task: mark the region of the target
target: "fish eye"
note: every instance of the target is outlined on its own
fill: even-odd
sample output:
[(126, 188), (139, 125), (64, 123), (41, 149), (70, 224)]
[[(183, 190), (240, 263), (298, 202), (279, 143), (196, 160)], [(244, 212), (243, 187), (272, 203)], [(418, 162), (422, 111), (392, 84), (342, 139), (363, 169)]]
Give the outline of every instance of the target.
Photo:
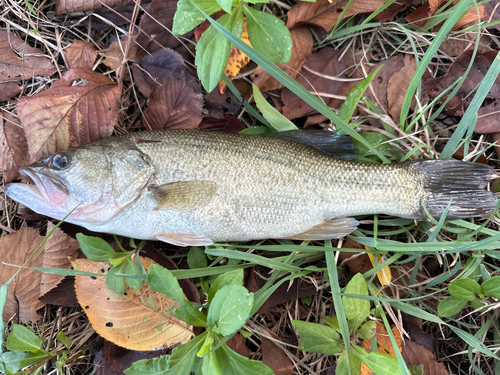
[(70, 159), (67, 155), (62, 153), (58, 153), (53, 156), (51, 162), (50, 161), (51, 166), (57, 169), (62, 170), (66, 168), (70, 165)]

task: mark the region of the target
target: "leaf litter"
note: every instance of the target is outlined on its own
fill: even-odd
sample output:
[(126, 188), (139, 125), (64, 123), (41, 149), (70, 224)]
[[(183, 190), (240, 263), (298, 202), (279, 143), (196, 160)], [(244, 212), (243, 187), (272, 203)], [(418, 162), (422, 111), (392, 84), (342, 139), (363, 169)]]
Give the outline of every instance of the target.
[[(6, 38), (0, 37), (0, 100), (8, 100), (22, 92), (27, 95), (18, 102), (16, 113), (13, 99), (2, 113), (1, 135), (3, 146), (0, 157), (4, 183), (18, 178), (17, 169), (40, 156), (86, 143), (99, 138), (140, 128), (210, 128), (236, 132), (256, 122), (241, 110), (242, 106), (232, 93), (202, 93), (193, 69), (193, 51), (188, 42), (170, 34), (177, 2), (153, 0), (138, 19), (139, 26), (133, 39), (100, 36), (97, 42), (85, 41), (62, 39), (68, 70), (60, 63), (62, 78), (54, 76), (57, 71), (53, 58), (43, 43), (34, 42), (31, 36), (1, 28)], [(321, 0), (315, 3), (297, 2), (286, 14), (293, 42), (292, 61), (277, 65), (337, 111), (352, 88), (380, 65), (384, 65), (365, 96), (376, 104), (383, 115), (398, 123), (405, 92), (417, 66), (410, 49), (399, 50), (389, 41), (395, 29), (381, 27), (368, 39), (358, 35), (361, 44), (342, 38), (332, 42), (337, 49), (317, 44), (342, 18), (358, 20), (359, 15), (376, 11), (385, 1), (353, 1), (347, 12), (343, 15), (347, 2), (329, 2)], [(273, 301), (252, 324), (258, 327), (263, 321), (276, 332), (286, 347), (296, 344), (287, 322), (286, 314), (299, 314), (302, 318), (321, 317), (332, 313), (331, 297), (322, 292), (330, 286), (319, 276), (309, 293), (297, 293), (297, 282), (286, 285), (268, 300)], [(470, 62), (475, 33), (449, 35), (442, 46), (442, 55), (429, 68), (434, 78), (424, 75), (423, 92), (429, 96), (420, 101), (412, 99), (411, 108), (420, 108), (439, 94), (461, 75)], [(317, 113), (260, 68), (242, 71), (229, 74), (236, 84), (254, 82), (270, 95), (282, 114), (306, 126), (329, 126), (325, 117)], [(484, 47), (475, 59), (470, 73), (463, 86), (445, 107), (445, 113), (435, 120), (437, 135), (466, 111), (477, 85), (497, 54)], [(407, 21), (425, 27), (429, 18), (439, 10), (443, 2), (429, 2), (416, 9), (410, 2), (397, 2), (378, 14), (374, 20), (398, 21), (403, 14)], [(124, 17), (135, 14), (129, 9), (114, 12), (97, 10), (88, 26), (75, 21), (78, 14), (53, 19), (84, 35), (91, 30), (118, 30), (111, 24), (128, 24)], [(37, 298), (61, 280), (40, 278), (39, 288), (18, 300), (31, 307), (16, 310), (10, 301), (10, 313), (25, 322), (39, 320), (36, 310), (44, 305)], [(37, 230), (21, 227), (10, 202), (6, 201), (1, 224), (14, 233), (0, 239), (4, 241), (14, 235), (28, 237), (23, 246), (30, 249), (42, 239)], [(407, 339), (402, 351), (406, 361), (422, 367), (426, 373), (442, 374), (430, 351)], [(476, 132), (500, 137), (493, 121), (498, 99), (495, 83), (480, 111)], [(393, 281), (382, 293), (404, 297), (411, 275), (417, 264), (410, 262), (406, 265), (391, 266)], [(100, 8), (104, 4), (114, 9), (129, 2), (120, 1), (88, 2), (67, 0), (58, 2), (56, 12), (62, 14)], [(360, 252), (345, 261), (346, 267), (341, 278), (348, 278), (350, 273), (371, 271), (372, 265), (361, 245)], [(498, 18), (494, 1), (480, 5), (480, 18), (491, 23)], [(477, 11), (473, 9), (456, 25), (457, 29), (477, 20)], [(42, 85), (53, 75), (50, 85), (25, 91), (27, 79), (34, 79)], [(61, 256), (47, 257), (54, 267), (68, 267)], [(413, 281), (420, 285), (433, 280), (419, 271)], [(122, 86), (117, 85), (113, 73), (125, 67)], [(286, 351), (296, 366), (303, 366), (300, 356)], [(490, 46), (494, 37), (482, 35), (481, 40), (484, 46)], [(330, 359), (322, 358), (317, 368), (327, 369)], [(54, 236), (53, 248), (64, 242), (62, 237)], [(367, 116), (364, 104), (354, 115)], [(437, 136), (434, 146), (438, 149), (443, 141)], [(39, 27), (47, 34), (47, 24), (42, 21)], [(448, 70), (449, 58), (458, 56)], [(22, 259), (15, 258), (10, 263), (22, 264)], [(33, 273), (26, 273), (30, 280), (38, 277)], [(51, 53), (57, 57), (60, 52), (54, 49)], [(284, 10), (271, 7), (277, 14)], [(105, 362), (114, 361), (109, 355)], [(312, 294), (311, 304), (306, 303)], [(28, 224), (37, 225), (33, 219)], [(439, 31), (439, 24), (432, 31)], [(101, 51), (102, 60), (95, 46)]]

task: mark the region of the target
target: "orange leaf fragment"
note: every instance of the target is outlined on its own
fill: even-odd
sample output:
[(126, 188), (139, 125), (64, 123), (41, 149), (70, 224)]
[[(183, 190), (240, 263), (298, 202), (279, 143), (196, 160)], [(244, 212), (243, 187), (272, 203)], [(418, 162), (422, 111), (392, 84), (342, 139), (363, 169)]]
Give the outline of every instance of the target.
[[(385, 266), (384, 268), (376, 272), (376, 274), (382, 286), (385, 286), (390, 284), (392, 279), (392, 275), (389, 266)], [(376, 254), (377, 261), (375, 261), (374, 256), (372, 253), (368, 253), (368, 256), (370, 260), (373, 267), (380, 264), (384, 262), (384, 259), (382, 255), (378, 254)], [(368, 251), (369, 247), (364, 246)]]
[[(388, 333), (383, 323), (377, 320), (376, 325), (376, 331), (377, 349), (378, 353), (389, 355), (392, 357), (396, 358), (396, 355)], [(391, 330), (394, 336), (399, 352), (403, 351), (402, 350), (402, 338), (401, 334), (396, 326), (392, 326)], [(362, 362), (361, 375), (373, 375), (372, 371)], [(363, 340), (363, 346), (369, 353), (371, 350), (371, 340)]]
[[(224, 72), (231, 81), (236, 77), (240, 70), (250, 62), (250, 58), (233, 45), (231, 51), (230, 56), (226, 67)], [(252, 46), (249, 39), (247, 27), (247, 22), (245, 17), (243, 24), (243, 28), (242, 35), (240, 39), (245, 43), (251, 47)], [(219, 90), (221, 94), (224, 94), (227, 87), (222, 79), (219, 84)]]
[[(127, 285), (125, 296), (107, 288), (104, 276), (94, 278), (83, 276), (76, 276), (75, 287), (78, 301), (86, 313), (93, 327), (99, 335), (120, 346), (131, 350), (146, 351), (172, 346), (178, 343), (185, 343), (190, 340), (193, 335), (192, 327), (170, 315), (167, 311), (170, 306), (179, 305), (174, 301), (167, 298), (160, 293), (151, 290), (145, 281), (139, 290), (130, 289)], [(81, 271), (106, 274), (110, 267), (107, 263), (93, 262), (87, 259), (72, 259), (74, 269)], [(155, 262), (148, 258), (141, 258), (141, 262), (146, 270)]]

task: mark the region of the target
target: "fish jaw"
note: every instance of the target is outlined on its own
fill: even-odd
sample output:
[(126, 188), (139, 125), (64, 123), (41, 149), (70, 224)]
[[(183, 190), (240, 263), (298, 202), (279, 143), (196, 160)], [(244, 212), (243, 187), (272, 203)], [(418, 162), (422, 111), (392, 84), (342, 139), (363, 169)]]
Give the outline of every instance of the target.
[(19, 170), (24, 179), (30, 183), (11, 183), (7, 184), (5, 192), (10, 198), (28, 207), (32, 210), (40, 214), (53, 217), (57, 219), (62, 219), (68, 213), (67, 202), (69, 195), (67, 190), (63, 184), (53, 177), (47, 174), (38, 172), (32, 168), (28, 167), (24, 167)]

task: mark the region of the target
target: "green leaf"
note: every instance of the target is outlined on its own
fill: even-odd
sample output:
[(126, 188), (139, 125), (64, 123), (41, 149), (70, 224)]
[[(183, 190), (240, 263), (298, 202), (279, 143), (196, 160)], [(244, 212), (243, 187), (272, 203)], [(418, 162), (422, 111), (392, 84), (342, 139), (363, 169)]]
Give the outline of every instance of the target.
[(58, 369), (60, 374), (64, 374), (63, 370), (63, 366), (66, 365), (67, 359), (68, 359), (67, 355), (67, 351), (63, 351), (60, 357), (56, 360), (55, 364), (57, 369)]
[(217, 2), (223, 10), (227, 13), (231, 14), (232, 12), (232, 10), (233, 0), (217, 0)]
[(500, 299), (500, 276), (496, 276), (492, 277), (481, 285), (481, 291), (484, 296), (492, 296)]
[(242, 356), (231, 349), (225, 344), (223, 344), (220, 349), (216, 351), (218, 361), (222, 374), (227, 375), (274, 375), (273, 371), (267, 366), (260, 361), (252, 360)]
[(233, 285), (227, 285), (217, 291), (210, 305), (207, 317), (208, 328), (214, 332), (227, 336), (232, 335), (242, 327), (248, 320), (253, 303), (254, 297), (253, 293), (249, 293), (247, 289), (240, 285), (231, 284)]
[(210, 287), (208, 295), (208, 304), (210, 304), (217, 291), (227, 285), (243, 285), (244, 274), (243, 269), (239, 269), (233, 271), (227, 272), (220, 275), (216, 278)]
[[(129, 259), (125, 265), (123, 269), (123, 273), (129, 275), (143, 275), (143, 273), (137, 264), (133, 262), (133, 261)], [(126, 283), (128, 284), (131, 289), (137, 290), (141, 288), (144, 282), (143, 280), (128, 278), (130, 279), (126, 279)]]
[(375, 352), (365, 353), (360, 347), (359, 350), (352, 350), (352, 353), (361, 361), (371, 370), (378, 375), (402, 375), (402, 371), (400, 367), (397, 359), (388, 355), (380, 353)]
[(199, 247), (190, 247), (189, 252), (188, 250), (187, 260), (189, 268), (193, 269), (198, 268), (203, 268), (207, 267), (207, 257), (205, 253), (203, 248)]
[(118, 255), (118, 253), (114, 251), (110, 244), (105, 241), (101, 238), (91, 236), (87, 236), (81, 233), (77, 233), (76, 238), (80, 245), (81, 249), (88, 259), (95, 262), (106, 262)]
[(297, 130), (297, 127), (289, 120), (280, 113), (266, 101), (259, 89), (255, 84), (252, 84), (253, 91), (255, 102), (258, 108), (261, 112), (263, 116), (270, 124), (274, 129), (279, 132), (283, 131), (292, 130)]
[[(354, 330), (356, 330), (366, 319), (370, 313), (370, 301), (363, 299), (343, 296), (342, 301), (347, 319), (351, 323)], [(362, 274), (358, 273), (350, 280), (345, 289), (344, 293), (349, 294), (368, 295), (368, 290), (366, 282)]]
[(123, 372), (127, 375), (145, 375), (143, 374), (155, 375), (166, 374), (169, 368), (169, 355), (162, 355), (162, 356), (150, 359), (139, 360), (133, 363), (132, 366)]
[(156, 291), (164, 295), (168, 298), (173, 299), (178, 302), (185, 300), (183, 292), (177, 280), (173, 275), (171, 271), (165, 268), (155, 264), (152, 264), (149, 268), (147, 278), (147, 282), (149, 286), (152, 290)]
[(6, 342), (6, 349), (13, 351), (23, 351), (35, 353), (46, 352), (42, 349), (43, 341), (29, 328), (19, 324), (13, 324), (12, 331), (9, 335)]
[(331, 317), (329, 316), (325, 316), (323, 319), (324, 323), (325, 322), (332, 328), (336, 331), (340, 333), (340, 326), (338, 320), (339, 319), (335, 316)]
[(370, 340), (375, 336), (376, 332), (376, 322), (371, 320), (369, 320), (359, 328), (357, 332), (359, 337), (362, 339), (366, 340)]
[(48, 353), (37, 353), (17, 351), (4, 352), (0, 357), (0, 361), (4, 363), (6, 368), (9, 372), (14, 373), (25, 367), (29, 366), (36, 363), (41, 360), (45, 359), (48, 355)]
[(172, 35), (183, 35), (197, 26), (205, 20), (205, 16), (193, 5), (194, 2), (202, 11), (210, 15), (222, 9), (216, 0), (179, 0), (173, 22)]
[(337, 361), (336, 375), (348, 375), (350, 370), (350, 375), (356, 375), (360, 374), (361, 370), (361, 360), (352, 353), (356, 351), (351, 349), (350, 359), (346, 350), (344, 350), (340, 355)]
[(292, 42), (289, 30), (281, 20), (270, 14), (258, 11), (250, 7), (244, 3), (242, 7), (247, 20), (247, 25), (249, 37), (252, 47), (266, 57), (272, 62), (281, 63), (286, 63), (290, 61), (292, 50)]
[(267, 134), (273, 133), (273, 130), (266, 126), (252, 126), (252, 127), (245, 129), (240, 132), (240, 134), (250, 135), (254, 135)]
[[(271, 1), (269, 0), (242, 0), (248, 3), (254, 4), (261, 3), (268, 3)], [(306, 0), (309, 1), (315, 2), (317, 0)]]
[(180, 306), (172, 306), (166, 310), (176, 318), (196, 327), (207, 327), (207, 319), (205, 315), (194, 306), (191, 302), (187, 300), (180, 301)]
[(453, 316), (457, 314), (467, 305), (468, 301), (466, 300), (459, 299), (453, 296), (450, 296), (441, 301), (438, 306), (438, 315), (441, 317), (449, 317)]
[(204, 375), (222, 375), (222, 373), (220, 367), (218, 363), (217, 356), (215, 352), (211, 352), (203, 358), (202, 370), (203, 374)]
[(214, 342), (213, 333), (210, 331), (208, 331), (204, 342), (197, 354), (198, 357), (201, 357), (214, 348)]
[(448, 287), (448, 290), (450, 294), (458, 299), (469, 301), (471, 301), (475, 299), (477, 295), (481, 293), (481, 287), (476, 281), (469, 278), (460, 279), (451, 281)]
[(106, 284), (108, 288), (120, 294), (124, 294), (126, 291), (125, 281), (124, 281), (123, 277), (122, 277), (113, 276), (121, 271), (118, 267), (113, 267), (111, 268), (110, 268), (106, 276)]
[[(359, 135), (363, 138), (376, 149), (383, 152), (389, 152), (393, 151), (393, 147), (388, 141), (392, 139), (383, 134), (375, 132), (364, 133)], [(370, 152), (370, 149), (359, 141), (357, 140), (353, 140), (360, 153), (360, 157)], [(368, 158), (378, 162), (380, 159), (376, 156), (368, 154)]]
[(299, 348), (299, 350), (304, 350), (313, 353), (320, 353), (328, 355), (331, 355), (342, 352), (342, 349), (338, 346), (342, 344), (342, 341), (336, 330), (328, 326), (314, 323), (297, 320), (291, 320), (301, 338)]
[[(195, 65), (197, 66), (198, 76), (207, 92), (211, 92), (217, 85), (220, 81), (230, 55), (231, 45), (229, 41), (223, 36), (211, 25), (202, 35), (196, 47)], [(232, 16), (225, 14), (216, 21), (229, 30), (232, 26)], [(237, 14), (236, 11), (233, 16)]]
[(57, 341), (61, 342), (66, 348), (70, 348), (71, 344), (71, 341), (61, 330), (56, 336)]
[[(474, 310), (479, 309), (484, 306), (485, 306), (485, 303), (480, 300), (482, 299), (477, 298), (472, 301), (471, 300), (471, 305)], [(480, 311), (483, 312), (483, 310)], [(484, 310), (486, 310), (485, 308)]]

